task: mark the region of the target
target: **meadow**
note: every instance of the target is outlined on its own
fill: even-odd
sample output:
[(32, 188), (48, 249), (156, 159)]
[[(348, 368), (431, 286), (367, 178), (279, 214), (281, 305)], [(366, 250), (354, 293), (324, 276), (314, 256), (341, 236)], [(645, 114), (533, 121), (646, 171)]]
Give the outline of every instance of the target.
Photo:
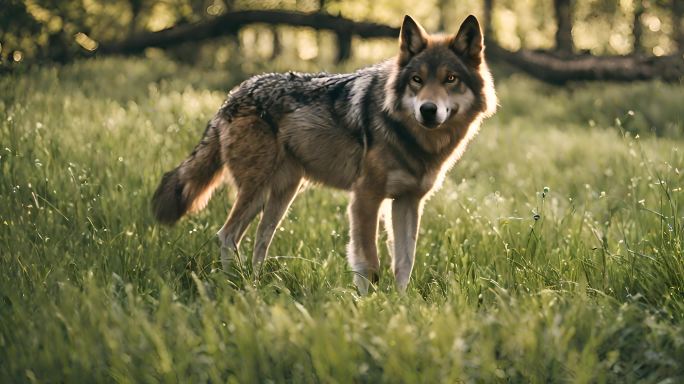
[[(34, 68), (0, 77), (0, 382), (392, 382), (468, 383), (491, 382), (617, 382), (674, 383), (684, 381), (684, 190), (684, 86), (652, 82), (624, 84), (573, 84), (559, 89), (501, 70), (496, 82), (501, 105), (498, 114), (483, 124), (480, 134), (427, 205), (419, 234), (415, 270), (406, 295), (397, 295), (383, 243), (381, 279), (374, 294), (358, 297), (344, 255), (347, 236), (346, 193), (312, 185), (301, 193), (278, 230), (264, 272), (256, 282), (248, 264), (232, 276), (221, 272), (215, 235), (234, 200), (230, 186), (222, 189), (204, 211), (168, 228), (154, 223), (148, 203), (160, 176), (188, 155), (229, 89), (245, 77), (243, 73), (189, 67), (159, 58), (81, 60), (65, 66)], [(242, 254), (251, 255), (254, 225), (242, 243)]]

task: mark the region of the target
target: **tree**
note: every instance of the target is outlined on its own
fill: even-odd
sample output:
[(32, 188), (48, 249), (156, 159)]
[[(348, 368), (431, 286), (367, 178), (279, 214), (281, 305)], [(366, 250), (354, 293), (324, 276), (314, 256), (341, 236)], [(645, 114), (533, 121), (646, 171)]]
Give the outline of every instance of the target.
[(676, 43), (677, 50), (680, 52), (684, 52), (684, 1), (680, 0), (671, 0), (671, 10), (673, 30), (673, 39)]
[(348, 30), (341, 30), (336, 33), (337, 43), (337, 48), (336, 63), (341, 63), (349, 59), (351, 56), (352, 32)]
[(559, 53), (568, 54), (572, 54), (574, 46), (572, 35), (572, 7), (571, 0), (554, 0), (554, 7), (557, 24), (557, 30), (555, 35), (556, 49)]
[(442, 32), (445, 31), (447, 23), (446, 16), (446, 10), (449, 4), (449, 0), (438, 0), (437, 4), (438, 12), (438, 23), (437, 30)]
[(484, 0), (483, 15), (484, 20), (483, 23), (483, 27), (485, 36), (492, 36), (493, 29), (492, 24), (493, 20), (492, 19), (493, 16), (494, 0)]
[(633, 47), (632, 51), (636, 54), (641, 54), (643, 51), (642, 41), (643, 29), (643, 24), (641, 20), (642, 15), (644, 14), (645, 8), (644, 0), (635, 0), (635, 6), (633, 18), (633, 26), (632, 30), (633, 38)]
[(131, 34), (135, 32), (138, 24), (140, 16), (144, 7), (144, 0), (128, 0), (129, 5), (132, 15), (128, 33)]

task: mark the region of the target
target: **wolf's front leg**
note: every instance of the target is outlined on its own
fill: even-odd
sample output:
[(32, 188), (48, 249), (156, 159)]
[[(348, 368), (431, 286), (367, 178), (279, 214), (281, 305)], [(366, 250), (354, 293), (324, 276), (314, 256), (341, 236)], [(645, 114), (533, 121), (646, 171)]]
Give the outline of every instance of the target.
[(392, 261), (394, 258), (394, 232), (392, 226), (392, 200), (384, 200), (381, 206), (380, 212), (381, 216), (381, 220), (385, 229), (387, 237), (386, 245), (388, 253)]
[(379, 211), (383, 198), (375, 195), (371, 191), (365, 190), (357, 190), (352, 193), (351, 201), (348, 209), (350, 220), (350, 242), (348, 246), (347, 254), (349, 263), (354, 275), (353, 280), (360, 294), (366, 294), (371, 283), (376, 283), (378, 280), (379, 262), (376, 244)]
[(421, 198), (412, 196), (399, 197), (392, 202), (392, 224), (394, 239), (394, 250), (393, 254), (392, 267), (396, 280), (397, 291), (404, 292), (409, 282), (414, 263), (417, 234), (417, 230), (419, 225), (421, 212)]

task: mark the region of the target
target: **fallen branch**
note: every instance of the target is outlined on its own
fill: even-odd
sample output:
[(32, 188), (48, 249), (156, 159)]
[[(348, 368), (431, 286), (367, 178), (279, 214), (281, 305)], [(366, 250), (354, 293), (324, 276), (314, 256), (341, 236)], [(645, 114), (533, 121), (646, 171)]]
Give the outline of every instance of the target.
[(487, 46), (487, 54), (489, 59), (493, 61), (506, 62), (536, 78), (549, 83), (558, 84), (563, 84), (569, 81), (593, 81), (597, 80), (612, 81), (629, 81), (659, 79), (666, 81), (679, 81), (684, 75), (684, 57), (681, 53), (667, 56), (649, 57), (637, 55), (621, 56), (607, 56), (577, 55), (559, 56), (551, 52), (545, 52), (526, 50), (510, 51), (490, 42)]
[(363, 38), (377, 38), (388, 37), (397, 38), (399, 34), (399, 28), (368, 22), (358, 22), (341, 17), (323, 13), (307, 13), (273, 10), (248, 10), (227, 13), (205, 21), (176, 26), (156, 32), (150, 32), (138, 34), (119, 42), (102, 43), (98, 52), (130, 54), (142, 52), (146, 47), (158, 47), (163, 48), (191, 41), (195, 41), (236, 34), (244, 26), (257, 23), (286, 25), (300, 27), (308, 27), (318, 30), (327, 30), (344, 35), (353, 35)]
[[(205, 21), (175, 26), (161, 31), (137, 34), (119, 42), (106, 42), (101, 44), (98, 53), (134, 54), (141, 52), (148, 47), (156, 47), (165, 48), (186, 42), (202, 40), (236, 34), (242, 27), (252, 24), (286, 25), (332, 31), (339, 36), (357, 36), (363, 38), (398, 38), (400, 28), (369, 22), (358, 22), (343, 17), (322, 13), (308, 13), (274, 10), (247, 10), (227, 13)], [(684, 57), (681, 53), (663, 57), (647, 57), (638, 55), (622, 56), (594, 56), (586, 54), (570, 54), (561, 56), (551, 52), (526, 50), (508, 51), (492, 41), (487, 41), (487, 55), (490, 61), (507, 63), (543, 81), (555, 84), (561, 84), (571, 81), (591, 81), (595, 80), (624, 81), (659, 79), (667, 81), (680, 81), (684, 75)]]

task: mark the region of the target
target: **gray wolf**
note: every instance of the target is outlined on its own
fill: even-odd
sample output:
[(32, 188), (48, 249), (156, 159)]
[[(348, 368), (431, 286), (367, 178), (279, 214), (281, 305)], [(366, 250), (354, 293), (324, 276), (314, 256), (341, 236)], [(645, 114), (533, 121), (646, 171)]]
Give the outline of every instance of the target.
[(252, 259), (255, 274), (260, 270), (275, 231), (304, 180), (350, 191), (351, 198), (348, 208), (351, 235), (346, 255), (360, 293), (366, 293), (370, 283), (378, 280), (379, 262), (376, 244), (379, 220), (383, 211), (397, 289), (402, 292), (407, 288), (413, 267), (417, 234), (424, 200), (441, 185), (444, 175), (462, 154), (477, 131), (482, 119), (494, 113), (496, 104), (493, 82), (485, 60), (482, 31), (477, 20), (472, 14), (466, 18), (455, 35), (430, 35), (409, 16), (405, 16), (400, 33), (399, 55), (384, 62), (346, 74), (277, 73), (254, 76), (233, 89), (217, 113), (209, 123), (199, 144), (177, 168), (164, 174), (152, 200), (153, 215), (162, 223), (174, 223), (185, 214), (202, 210), (218, 185), (230, 177), (237, 190), (236, 199), (225, 223), (218, 233), (223, 267), (227, 269), (238, 254), (239, 244), (250, 222), (261, 212)]

